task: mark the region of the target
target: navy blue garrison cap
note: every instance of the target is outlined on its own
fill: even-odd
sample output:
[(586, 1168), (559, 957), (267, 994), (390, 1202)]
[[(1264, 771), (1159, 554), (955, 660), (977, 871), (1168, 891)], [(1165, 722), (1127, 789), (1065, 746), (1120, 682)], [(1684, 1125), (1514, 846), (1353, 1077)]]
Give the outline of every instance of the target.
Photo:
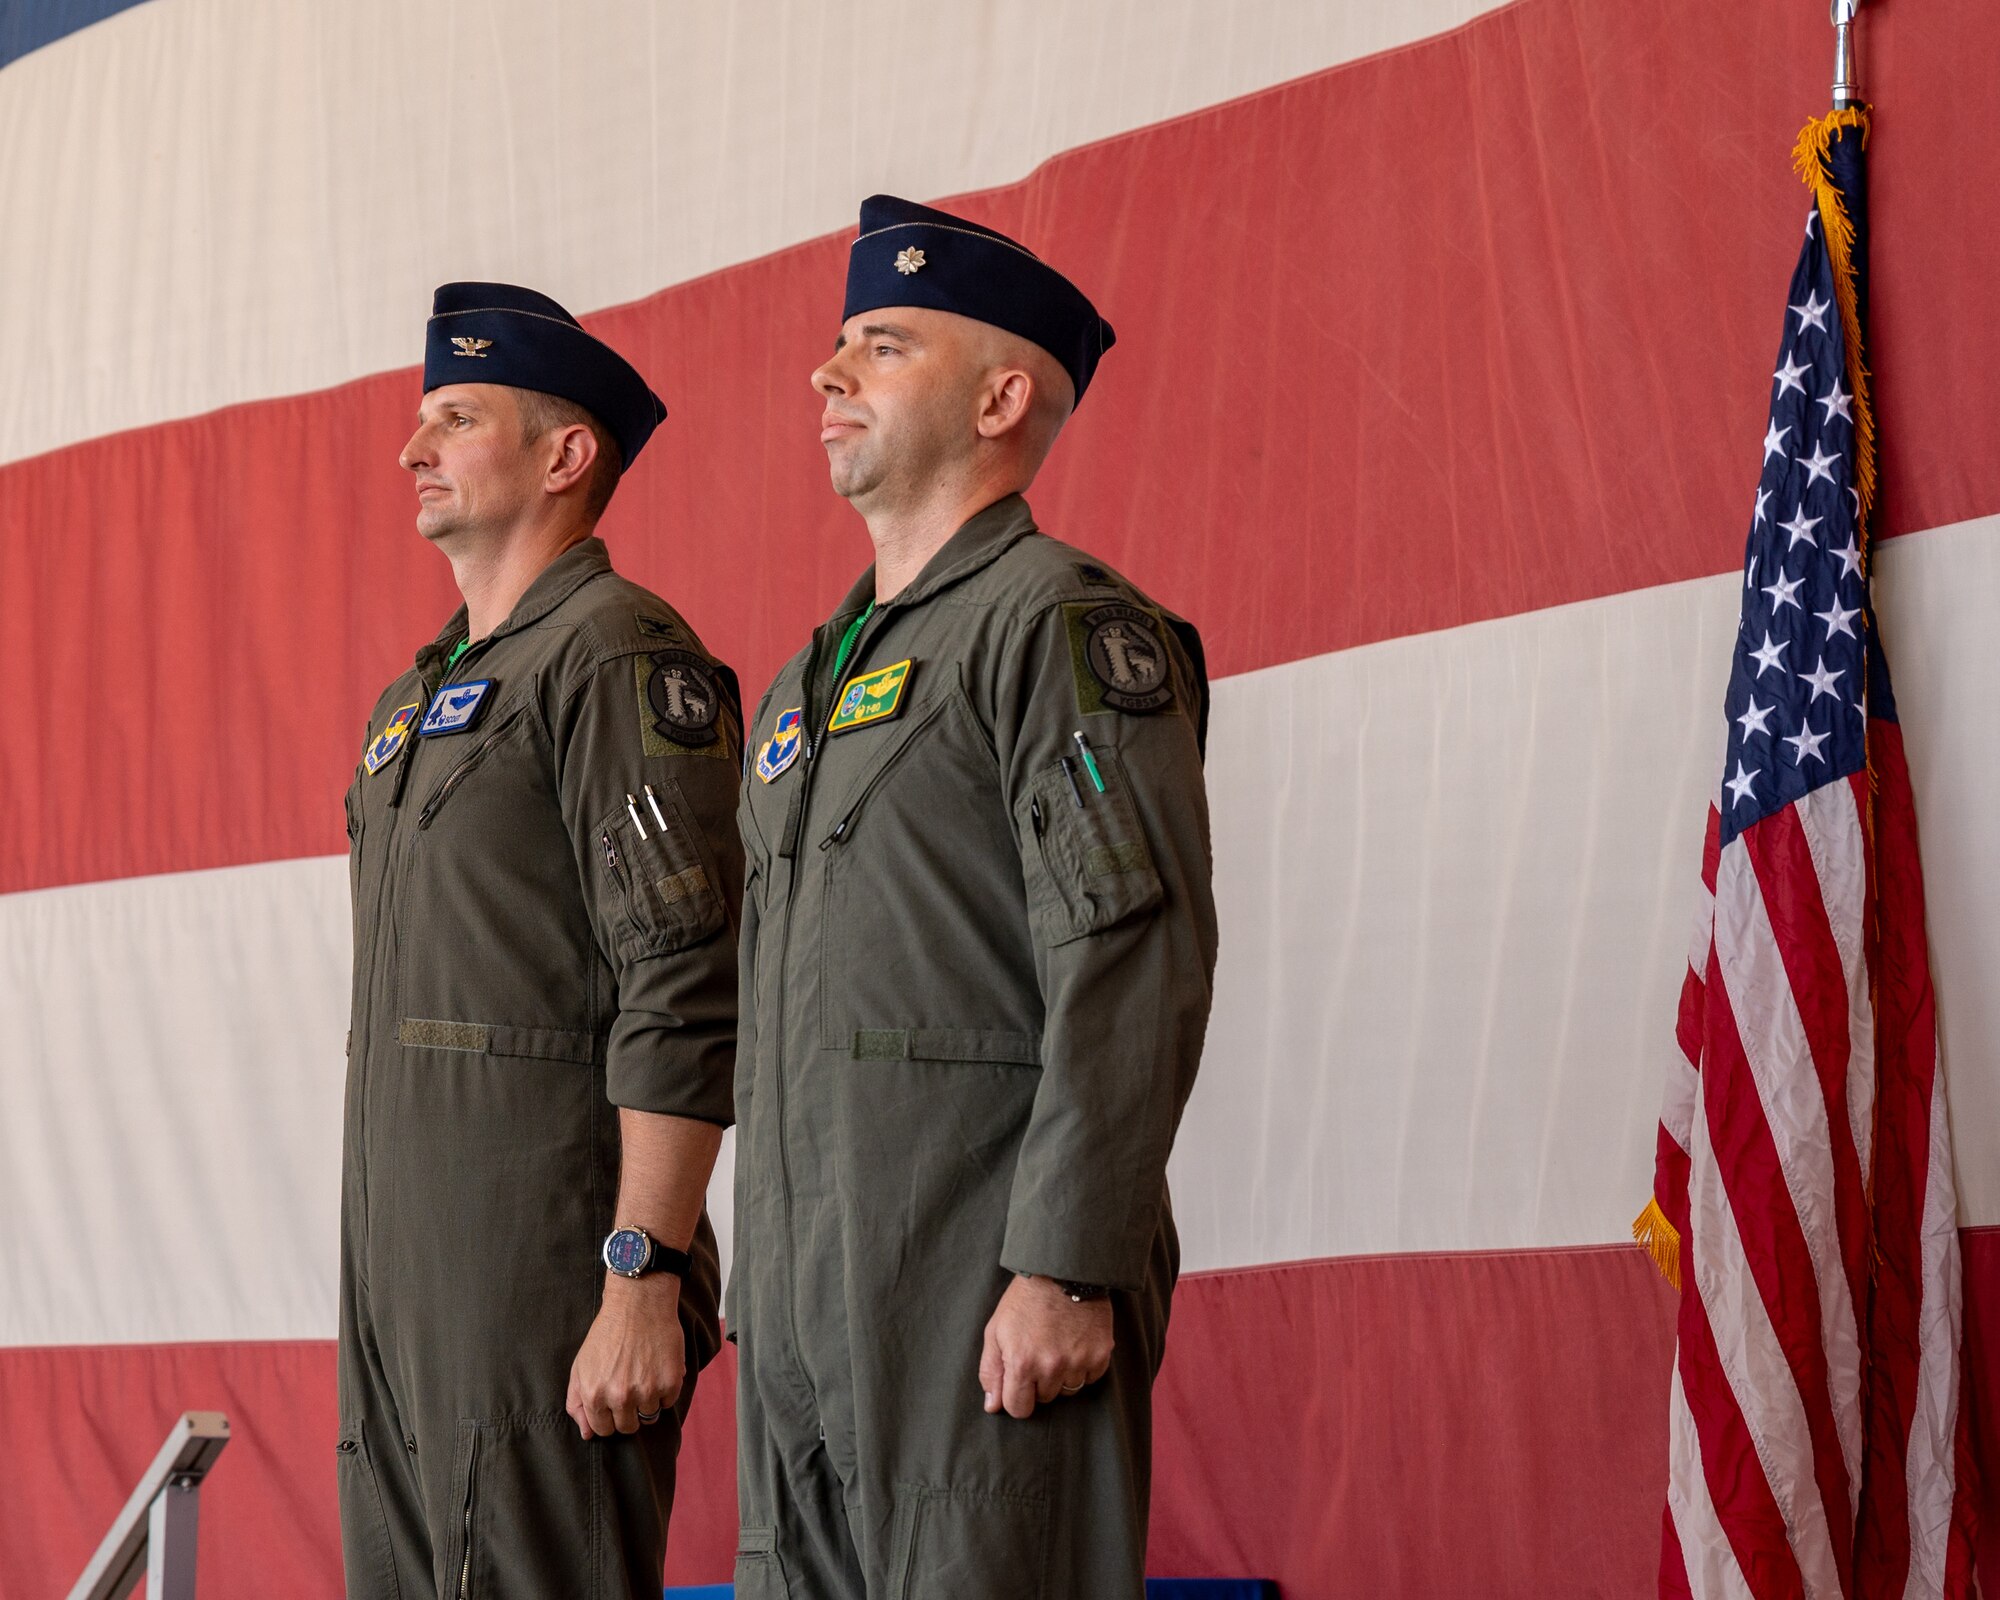
[(452, 382), (494, 383), (551, 394), (583, 406), (610, 431), (628, 468), (667, 413), (665, 405), (624, 357), (583, 330), (574, 317), (552, 298), (522, 287), (486, 282), (452, 282), (437, 288), (427, 331), (423, 382), (425, 392)]
[(886, 306), (919, 306), (956, 313), (1012, 332), (1049, 352), (1070, 374), (1079, 403), (1102, 355), (1113, 343), (1116, 335), (1078, 288), (1023, 246), (997, 232), (948, 213), (887, 195), (873, 195), (862, 203), (858, 237), (851, 248), (843, 319)]

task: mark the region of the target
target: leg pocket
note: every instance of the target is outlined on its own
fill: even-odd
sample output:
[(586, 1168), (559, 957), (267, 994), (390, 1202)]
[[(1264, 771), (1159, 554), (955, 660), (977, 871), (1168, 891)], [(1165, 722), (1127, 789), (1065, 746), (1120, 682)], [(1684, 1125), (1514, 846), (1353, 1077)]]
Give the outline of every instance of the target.
[(791, 1590), (781, 1559), (776, 1550), (776, 1529), (768, 1527), (746, 1527), (741, 1528), (734, 1574), (735, 1600), (791, 1600)]
[(550, 1597), (600, 1594), (603, 1585), (605, 1472), (600, 1450), (614, 1441), (583, 1441), (565, 1411), (547, 1411), (459, 1423), (448, 1526), (437, 1571), (438, 1600), (546, 1600)]
[(916, 1485), (897, 1486), (897, 1556), (891, 1591), (899, 1600), (1041, 1600), (1045, 1590), (1045, 1564), (1049, 1515), (1047, 1501), (1040, 1497), (957, 1493)]
[(343, 1423), (337, 1444), (337, 1485), (346, 1594), (354, 1600), (400, 1600), (400, 1585), (395, 1565), (385, 1507), (361, 1422)]

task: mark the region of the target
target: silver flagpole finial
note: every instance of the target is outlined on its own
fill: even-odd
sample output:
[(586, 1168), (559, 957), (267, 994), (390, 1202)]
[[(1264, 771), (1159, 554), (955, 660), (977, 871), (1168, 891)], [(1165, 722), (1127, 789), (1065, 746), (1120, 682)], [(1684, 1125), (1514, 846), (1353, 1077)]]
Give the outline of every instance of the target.
[(1831, 0), (1831, 19), (1836, 33), (1836, 54), (1832, 94), (1834, 110), (1843, 110), (1859, 104), (1858, 90), (1854, 82), (1852, 28), (1860, 0)]

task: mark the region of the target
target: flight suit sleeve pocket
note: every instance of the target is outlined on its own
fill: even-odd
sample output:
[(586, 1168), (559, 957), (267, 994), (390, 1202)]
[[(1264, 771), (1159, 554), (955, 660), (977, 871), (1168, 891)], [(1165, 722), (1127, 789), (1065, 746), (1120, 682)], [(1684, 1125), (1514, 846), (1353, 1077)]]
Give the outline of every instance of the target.
[(593, 830), (606, 921), (616, 929), (617, 952), (630, 960), (672, 953), (703, 942), (720, 931), (728, 922), (714, 868), (679, 786), (670, 780), (656, 783), (647, 796), (610, 814)]
[(1115, 747), (1093, 748), (1103, 787), (1102, 793), (1081, 766), (1053, 764), (1042, 772), (1017, 808), (1016, 826), (1029, 845), (1023, 854), (1030, 914), (1039, 936), (1047, 945), (1062, 945), (1156, 910), (1164, 901), (1164, 890), (1132, 798), (1123, 762)]

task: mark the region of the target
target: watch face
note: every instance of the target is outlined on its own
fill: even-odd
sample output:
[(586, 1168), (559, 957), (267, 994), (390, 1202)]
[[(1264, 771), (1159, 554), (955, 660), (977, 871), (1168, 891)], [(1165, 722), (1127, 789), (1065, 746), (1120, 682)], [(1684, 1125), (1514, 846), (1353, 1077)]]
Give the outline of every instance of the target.
[(644, 1233), (635, 1229), (621, 1229), (608, 1236), (603, 1257), (612, 1271), (627, 1275), (637, 1274), (644, 1266), (650, 1255), (650, 1241)]

